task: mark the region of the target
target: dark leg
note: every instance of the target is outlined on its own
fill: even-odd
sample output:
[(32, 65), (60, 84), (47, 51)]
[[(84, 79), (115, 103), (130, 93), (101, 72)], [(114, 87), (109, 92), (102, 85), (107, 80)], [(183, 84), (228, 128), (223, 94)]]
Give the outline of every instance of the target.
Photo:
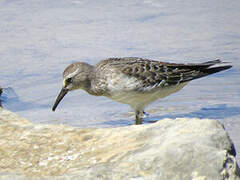
[(143, 112), (142, 110), (135, 110), (135, 124), (137, 125), (142, 124), (142, 120)]

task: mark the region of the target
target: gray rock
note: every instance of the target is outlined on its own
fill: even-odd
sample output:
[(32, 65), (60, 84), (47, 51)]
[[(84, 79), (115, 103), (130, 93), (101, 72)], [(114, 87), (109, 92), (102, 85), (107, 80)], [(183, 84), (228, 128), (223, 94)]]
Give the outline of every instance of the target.
[(136, 125), (125, 127), (113, 128), (83, 129), (60, 125), (36, 125), (6, 110), (0, 108), (0, 173), (0, 179), (54, 179), (58, 180), (71, 179), (105, 179), (160, 180), (167, 180), (171, 179), (180, 180), (193, 179), (197, 180), (204, 179), (202, 180), (214, 179), (219, 180), (226, 179), (230, 180), (239, 179), (239, 169), (234, 156), (236, 155), (234, 147), (229, 137), (221, 124), (217, 120), (201, 119), (189, 119), (185, 118), (177, 119), (164, 119), (154, 124)]

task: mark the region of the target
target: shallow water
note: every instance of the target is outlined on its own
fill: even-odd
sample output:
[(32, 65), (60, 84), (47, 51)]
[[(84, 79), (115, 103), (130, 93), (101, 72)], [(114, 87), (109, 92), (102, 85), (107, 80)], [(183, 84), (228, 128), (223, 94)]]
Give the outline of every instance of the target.
[(153, 104), (146, 109), (150, 115), (145, 118), (145, 123), (163, 118), (192, 117), (218, 119), (224, 124), (237, 149), (239, 161), (240, 143), (239, 137), (240, 127), (240, 59), (240, 20), (240, 1), (220, 0), (204, 1), (179, 1), (175, 0), (167, 1), (150, 0), (140, 1), (135, 0), (114, 2), (110, 1), (100, 1), (72, 0), (68, 1), (58, 0), (47, 1), (43, 0), (30, 0), (15, 1), (5, 0), (0, 2), (0, 86), (4, 88), (2, 100), (4, 107), (36, 123), (65, 124), (82, 127), (101, 127), (124, 126), (134, 123), (134, 116), (129, 106), (114, 102), (104, 97), (93, 97), (82, 91), (75, 91), (68, 94), (60, 104), (56, 112), (52, 112), (51, 108), (61, 88), (61, 74), (67, 65), (74, 62), (83, 61), (94, 64), (107, 57), (125, 57), (129, 56), (149, 58), (164, 61), (180, 63), (202, 62), (219, 58), (230, 63), (235, 67), (227, 71), (196, 80), (190, 83), (179, 92)]

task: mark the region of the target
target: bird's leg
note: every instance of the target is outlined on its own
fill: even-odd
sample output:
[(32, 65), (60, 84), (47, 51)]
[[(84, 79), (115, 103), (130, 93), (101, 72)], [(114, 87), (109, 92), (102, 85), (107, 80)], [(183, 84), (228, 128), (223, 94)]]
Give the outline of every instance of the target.
[(135, 109), (135, 124), (137, 125), (142, 124), (142, 122), (144, 111), (142, 110), (137, 109), (136, 111)]

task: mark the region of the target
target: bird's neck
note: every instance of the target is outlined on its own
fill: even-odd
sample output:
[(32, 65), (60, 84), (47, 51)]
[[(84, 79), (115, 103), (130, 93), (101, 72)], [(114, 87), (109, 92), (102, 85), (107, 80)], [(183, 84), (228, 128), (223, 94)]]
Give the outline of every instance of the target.
[(88, 81), (87, 79), (85, 86), (81, 89), (83, 89), (90, 94), (96, 96), (102, 96), (104, 95), (101, 89), (97, 88), (95, 87), (97, 87), (96, 84), (96, 76), (95, 72), (96, 74), (94, 67), (92, 67), (92, 69), (90, 73), (89, 72)]
[(94, 88), (92, 88), (92, 82), (94, 75), (94, 67), (92, 66), (87, 67), (89, 68), (89, 71), (88, 76), (84, 82), (81, 82), (81, 87), (79, 87), (79, 88), (84, 90), (90, 94), (92, 95), (99, 96), (99, 93), (94, 90)]
[(102, 93), (97, 91), (93, 88), (92, 88), (91, 84), (91, 80), (90, 83), (88, 87), (84, 88), (83, 89), (90, 94), (96, 96), (102, 96), (103, 94)]

